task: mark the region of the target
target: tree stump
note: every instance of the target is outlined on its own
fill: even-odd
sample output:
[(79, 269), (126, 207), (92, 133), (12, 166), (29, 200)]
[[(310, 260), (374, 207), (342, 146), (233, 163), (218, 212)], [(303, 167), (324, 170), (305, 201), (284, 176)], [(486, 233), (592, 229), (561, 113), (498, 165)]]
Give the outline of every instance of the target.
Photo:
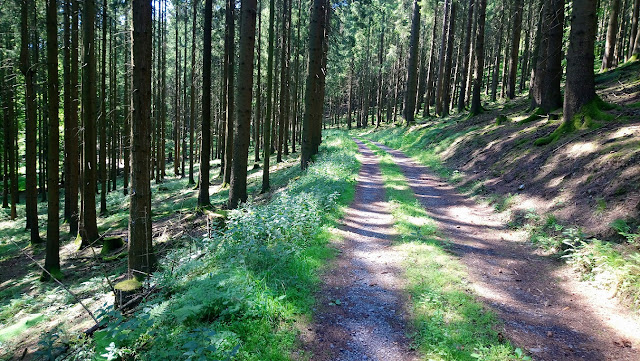
[(139, 304), (142, 299), (139, 295), (142, 290), (142, 283), (135, 278), (131, 278), (118, 283), (114, 286), (115, 294), (115, 299), (114, 304), (116, 308), (124, 312), (133, 308)]

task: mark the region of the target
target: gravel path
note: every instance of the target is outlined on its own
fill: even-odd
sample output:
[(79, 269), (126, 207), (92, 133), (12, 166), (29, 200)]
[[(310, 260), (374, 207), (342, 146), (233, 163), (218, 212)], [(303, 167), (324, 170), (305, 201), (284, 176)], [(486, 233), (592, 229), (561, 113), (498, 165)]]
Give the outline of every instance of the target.
[(513, 341), (515, 345), (525, 348), (532, 354), (535, 360), (582, 360), (603, 361), (607, 360), (630, 361), (640, 361), (640, 328), (636, 317), (619, 305), (605, 292), (578, 281), (576, 275), (567, 267), (548, 258), (536, 255), (534, 249), (526, 244), (515, 242), (516, 236), (489, 207), (477, 204), (469, 198), (457, 194), (454, 188), (438, 177), (400, 152), (376, 143), (380, 147), (389, 153), (401, 168), (416, 196), (443, 233), (452, 243), (452, 250), (468, 267), (469, 278), (479, 299), (493, 309), (504, 323), (503, 335)]
[(342, 240), (338, 247), (339, 253), (334, 265), (325, 274), (323, 280), (324, 285), (318, 297), (319, 303), (316, 310), (315, 323), (301, 334), (306, 347), (313, 355), (312, 360), (362, 361), (367, 360), (392, 361), (407, 361), (418, 360), (417, 354), (411, 350), (406, 334), (404, 302), (402, 292), (400, 257), (390, 246), (393, 235), (393, 219), (386, 201), (382, 178), (377, 157), (361, 142), (356, 140), (361, 154), (362, 165), (358, 178), (354, 201), (346, 211), (339, 233)]

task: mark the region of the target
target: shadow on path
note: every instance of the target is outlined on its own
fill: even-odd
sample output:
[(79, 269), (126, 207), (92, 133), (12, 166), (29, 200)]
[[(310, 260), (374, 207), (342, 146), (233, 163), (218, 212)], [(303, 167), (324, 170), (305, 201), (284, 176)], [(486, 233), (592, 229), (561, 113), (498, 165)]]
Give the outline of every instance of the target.
[(401, 152), (374, 142), (379, 147), (389, 153), (403, 172), (413, 192), (446, 238), (451, 242), (451, 251), (461, 258), (468, 268), (469, 277), (479, 298), (496, 312), (503, 322), (505, 335), (517, 345), (525, 348), (538, 360), (590, 360), (594, 361), (615, 360), (640, 360), (640, 354), (635, 347), (640, 347), (640, 327), (628, 313), (616, 307), (614, 302), (603, 296), (603, 292), (575, 280), (575, 276), (551, 259), (535, 255), (531, 247), (513, 242), (513, 236), (491, 209), (457, 193), (453, 187), (421, 165), (409, 158)]
[(411, 361), (419, 359), (414, 351), (410, 350), (410, 340), (406, 337), (404, 301), (401, 290), (402, 286), (400, 263), (400, 255), (389, 247), (394, 234), (393, 225), (394, 221), (387, 203), (378, 159), (365, 145), (357, 141), (362, 163), (353, 203), (346, 211), (339, 232), (342, 242), (338, 245), (340, 253), (332, 266), (323, 277), (323, 287), (317, 298), (319, 302), (315, 313), (315, 322), (312, 327), (302, 333), (305, 348), (313, 353), (313, 361), (335, 360), (348, 361), (378, 360), (383, 361)]

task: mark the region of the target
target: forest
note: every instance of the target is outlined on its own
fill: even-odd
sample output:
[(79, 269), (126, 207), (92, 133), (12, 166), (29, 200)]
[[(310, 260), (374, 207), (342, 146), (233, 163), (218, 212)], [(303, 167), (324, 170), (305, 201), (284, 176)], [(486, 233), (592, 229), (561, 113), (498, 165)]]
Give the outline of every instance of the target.
[(475, 360), (496, 361), (535, 360), (640, 361), (640, 0), (1, 0), (0, 5), (0, 193), (0, 360), (337, 360), (350, 361)]

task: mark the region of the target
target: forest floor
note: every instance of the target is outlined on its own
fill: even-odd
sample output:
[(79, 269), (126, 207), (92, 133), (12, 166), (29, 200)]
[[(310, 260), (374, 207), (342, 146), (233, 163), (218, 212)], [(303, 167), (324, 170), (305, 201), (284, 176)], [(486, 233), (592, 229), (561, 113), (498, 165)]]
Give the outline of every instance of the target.
[[(129, 198), (122, 194), (122, 178), (118, 177), (118, 190), (107, 194), (107, 213), (99, 216), (98, 223), (99, 232), (102, 238), (122, 237), (125, 242), (125, 246), (107, 253), (102, 253), (102, 242), (79, 251), (77, 239), (67, 236), (61, 243), (61, 266), (64, 277), (62, 281), (73, 294), (69, 293), (53, 282), (39, 282), (41, 271), (34, 262), (44, 261), (44, 245), (29, 246), (29, 233), (24, 231), (24, 202), (18, 205), (18, 217), (16, 221), (9, 220), (8, 213), (2, 208), (0, 220), (0, 313), (0, 360), (19, 358), (23, 356), (23, 360), (38, 359), (37, 350), (45, 348), (53, 335), (63, 338), (82, 332), (93, 325), (92, 319), (77, 301), (82, 302), (95, 315), (98, 310), (113, 302), (113, 295), (110, 284), (114, 284), (126, 273), (126, 243), (129, 208)], [(196, 206), (197, 192), (193, 185), (188, 185), (188, 178), (174, 177), (172, 164), (167, 164), (167, 175), (164, 182), (152, 184), (153, 234), (156, 254), (160, 257), (179, 247), (190, 247), (193, 241), (202, 239), (213, 227), (208, 220), (213, 218), (209, 212), (199, 212)], [(300, 174), (297, 154), (284, 157), (282, 163), (275, 163), (275, 155), (271, 161), (272, 193), (260, 194), (262, 169), (249, 171), (248, 189), (255, 202), (263, 202)], [(221, 209), (228, 198), (228, 187), (222, 187), (219, 176), (210, 187), (212, 209)], [(46, 208), (39, 203), (39, 220), (41, 237), (46, 237)], [(219, 161), (212, 161), (212, 174), (219, 171)], [(68, 224), (62, 223), (61, 234), (68, 232)], [(96, 198), (99, 204), (99, 194)]]

